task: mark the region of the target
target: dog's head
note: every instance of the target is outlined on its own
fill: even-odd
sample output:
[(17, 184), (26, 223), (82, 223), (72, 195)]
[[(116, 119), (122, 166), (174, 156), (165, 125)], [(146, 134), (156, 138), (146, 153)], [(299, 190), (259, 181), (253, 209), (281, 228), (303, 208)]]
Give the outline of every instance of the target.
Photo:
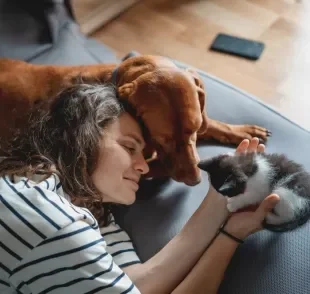
[(169, 175), (176, 181), (183, 182), (188, 185), (194, 185), (200, 183), (200, 171), (196, 164), (199, 162), (196, 146), (197, 134), (202, 128), (206, 126), (206, 117), (204, 111), (205, 95), (202, 83), (198, 75), (193, 71), (180, 69), (167, 59), (155, 56), (137, 56), (129, 59), (123, 62), (119, 69), (117, 81), (119, 97), (126, 99), (137, 110), (137, 115), (141, 117), (150, 134), (151, 139), (151, 143), (158, 154), (158, 158), (165, 167)]

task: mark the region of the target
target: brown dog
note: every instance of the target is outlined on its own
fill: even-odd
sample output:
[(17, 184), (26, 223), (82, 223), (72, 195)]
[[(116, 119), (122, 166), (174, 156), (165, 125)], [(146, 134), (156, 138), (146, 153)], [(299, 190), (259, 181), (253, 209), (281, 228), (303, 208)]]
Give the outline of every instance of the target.
[(142, 55), (127, 59), (118, 65), (114, 64), (106, 64), (74, 66), (33, 65), (22, 61), (4, 59), (0, 59), (0, 137), (4, 140), (9, 139), (14, 129), (26, 124), (26, 115), (34, 105), (43, 100), (55, 97), (59, 91), (68, 85), (76, 83), (81, 79), (86, 83), (105, 82), (111, 82), (113, 70), (117, 67), (117, 72), (115, 81), (118, 93), (121, 99), (125, 99), (134, 107), (149, 131), (151, 139), (147, 141), (145, 156), (151, 156), (155, 150), (158, 157), (150, 163), (150, 176), (168, 176), (187, 185), (194, 185), (200, 182), (200, 171), (197, 167), (198, 157), (196, 147), (196, 139), (214, 139), (226, 144), (238, 144), (242, 139), (257, 136), (264, 142), (270, 134), (268, 130), (259, 126), (237, 125), (230, 125), (207, 118), (205, 110), (205, 93), (203, 84), (198, 74), (191, 70), (181, 70), (171, 61), (163, 57)]

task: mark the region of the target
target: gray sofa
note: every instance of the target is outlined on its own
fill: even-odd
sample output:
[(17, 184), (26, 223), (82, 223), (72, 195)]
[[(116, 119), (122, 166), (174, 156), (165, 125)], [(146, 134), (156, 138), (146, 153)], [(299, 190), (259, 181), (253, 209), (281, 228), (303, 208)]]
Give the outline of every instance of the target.
[[(55, 0), (39, 0), (33, 1), (15, 0), (0, 0), (0, 57), (7, 57), (25, 60), (33, 63), (50, 64), (85, 64), (119, 62), (112, 50), (106, 46), (84, 36), (80, 33), (71, 10), (69, 1)], [(239, 247), (228, 268), (219, 291), (220, 294), (264, 294), (268, 293), (295, 294), (303, 294), (310, 293), (310, 223), (293, 232), (280, 234), (263, 231), (249, 237), (244, 244)], [(163, 247), (182, 227), (201, 202), (208, 189), (208, 181), (204, 173), (202, 183), (194, 187), (189, 187), (171, 180), (142, 181), (136, 203), (129, 207), (117, 207), (115, 213), (120, 223), (133, 239), (138, 253), (142, 260), (146, 261)], [(310, 133), (295, 124), (256, 98), (208, 74), (197, 69), (203, 80), (208, 93), (207, 112), (210, 117), (226, 122), (238, 124), (246, 123), (261, 125), (271, 130), (273, 134), (266, 147), (269, 152), (282, 152), (303, 165), (310, 171)], [(233, 149), (211, 142), (200, 142), (198, 148), (201, 158), (227, 151)], [(186, 65), (174, 60), (180, 68)]]

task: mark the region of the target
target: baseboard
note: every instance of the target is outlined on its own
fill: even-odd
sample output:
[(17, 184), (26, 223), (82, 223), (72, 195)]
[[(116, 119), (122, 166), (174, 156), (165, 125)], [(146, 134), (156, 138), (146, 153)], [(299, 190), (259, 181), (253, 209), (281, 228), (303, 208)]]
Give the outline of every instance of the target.
[(141, 0), (102, 0), (102, 4), (101, 4), (94, 10), (86, 15), (82, 17), (78, 20), (81, 30), (84, 34), (88, 35), (92, 33), (113, 19), (136, 3)]

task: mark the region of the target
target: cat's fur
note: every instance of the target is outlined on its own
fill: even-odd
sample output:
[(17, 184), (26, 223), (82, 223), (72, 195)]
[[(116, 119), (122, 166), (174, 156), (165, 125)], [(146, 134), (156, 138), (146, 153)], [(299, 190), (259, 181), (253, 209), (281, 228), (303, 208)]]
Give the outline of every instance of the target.
[(199, 168), (209, 173), (210, 180), (215, 189), (222, 194), (229, 197), (227, 207), (229, 211), (234, 212), (253, 204), (259, 204), (264, 198), (273, 193), (278, 194), (280, 198), (279, 202), (272, 211), (267, 216), (263, 224), (266, 229), (280, 232), (289, 231), (297, 228), (307, 222), (310, 217), (310, 174), (299, 164), (289, 159), (283, 154), (248, 153), (244, 154), (227, 154), (216, 156), (206, 160), (202, 160), (198, 165)]

